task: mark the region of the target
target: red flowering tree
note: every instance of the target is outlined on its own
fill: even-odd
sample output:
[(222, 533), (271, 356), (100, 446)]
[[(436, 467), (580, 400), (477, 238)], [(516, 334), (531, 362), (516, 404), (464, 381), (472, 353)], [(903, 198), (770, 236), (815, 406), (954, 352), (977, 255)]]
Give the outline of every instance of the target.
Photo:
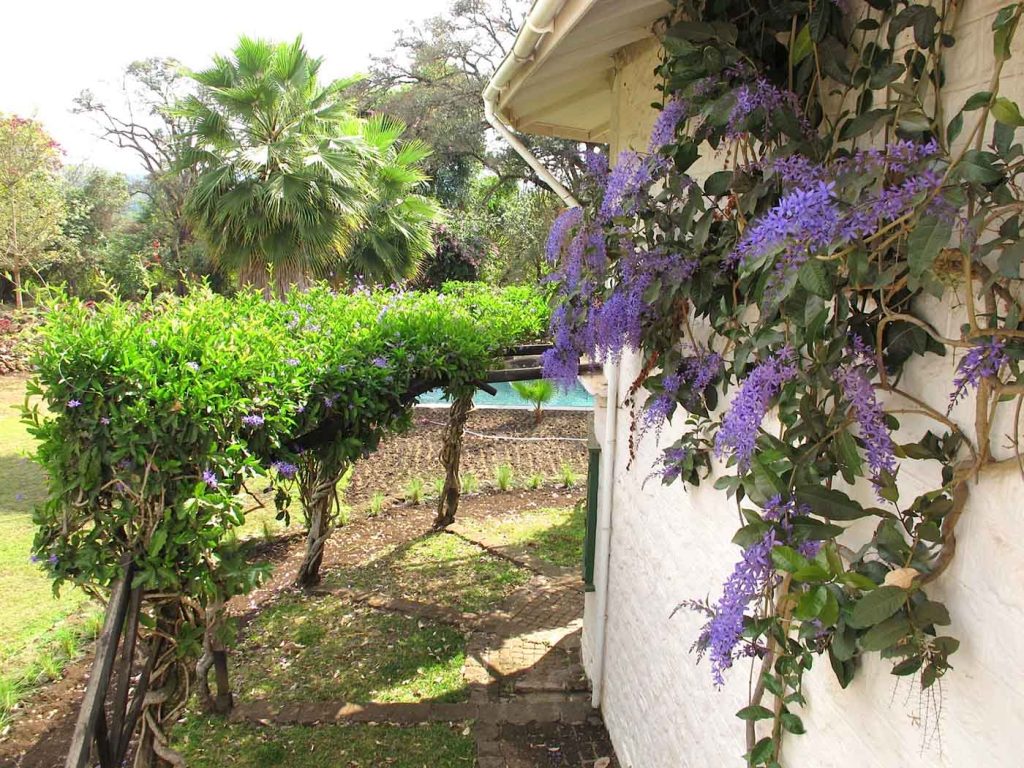
[(22, 274), (25, 269), (36, 270), (50, 251), (50, 246), (59, 232), (64, 213), (64, 207), (58, 174), (61, 164), (59, 147), (38, 122), (15, 116), (0, 116), (0, 267), (8, 273), (14, 286), (16, 304), (19, 309), (23, 306)]

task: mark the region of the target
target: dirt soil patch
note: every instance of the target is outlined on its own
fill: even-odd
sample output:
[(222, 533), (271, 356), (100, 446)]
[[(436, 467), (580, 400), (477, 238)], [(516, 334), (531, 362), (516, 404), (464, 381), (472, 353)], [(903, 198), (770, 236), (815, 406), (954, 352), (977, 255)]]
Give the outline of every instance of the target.
[[(569, 464), (578, 476), (585, 475), (587, 463), (586, 441), (589, 411), (553, 411), (545, 413), (541, 424), (535, 425), (531, 410), (477, 409), (471, 413), (466, 426), (461, 467), (462, 472), (472, 473), (483, 486), (494, 483), (495, 470), (501, 463), (512, 466), (515, 484), (521, 485), (534, 473), (554, 480), (563, 464)], [(391, 498), (400, 498), (407, 480), (417, 477), (429, 480), (443, 476), (443, 469), (439, 460), (447, 409), (419, 407), (413, 412), (414, 426), (408, 433), (390, 438), (370, 457), (356, 465), (347, 494), (347, 500), (357, 505), (368, 500), (373, 493), (380, 492)], [(555, 440), (537, 440), (537, 438), (559, 438)]]

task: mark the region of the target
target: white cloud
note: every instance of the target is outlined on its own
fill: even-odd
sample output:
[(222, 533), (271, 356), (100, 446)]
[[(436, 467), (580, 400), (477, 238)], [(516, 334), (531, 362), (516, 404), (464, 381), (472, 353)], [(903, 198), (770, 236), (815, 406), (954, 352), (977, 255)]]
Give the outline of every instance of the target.
[(71, 114), (72, 100), (85, 87), (103, 95), (115, 88), (127, 63), (151, 56), (175, 57), (191, 68), (203, 68), (215, 53), (228, 53), (240, 34), (286, 41), (301, 33), (309, 53), (325, 58), (323, 76), (333, 78), (364, 71), (372, 54), (382, 54), (390, 48), (394, 30), (442, 12), (449, 0), (329, 0), (247, 0), (173, 0), (168, 4), (142, 0), (60, 0), (52, 2), (30, 1), (10, 4), (5, 8), (0, 56), (0, 111), (36, 117), (66, 150), (68, 163), (87, 162), (111, 169), (133, 172), (141, 170), (129, 152), (111, 147), (95, 137), (95, 128), (87, 117)]

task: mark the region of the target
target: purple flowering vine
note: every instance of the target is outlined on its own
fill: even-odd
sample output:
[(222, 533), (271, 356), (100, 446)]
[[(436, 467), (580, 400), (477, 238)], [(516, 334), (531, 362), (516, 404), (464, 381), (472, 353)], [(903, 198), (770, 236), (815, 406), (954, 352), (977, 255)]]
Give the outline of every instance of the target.
[(963, 357), (957, 367), (957, 373), (954, 379), (954, 389), (950, 396), (949, 411), (966, 395), (969, 389), (977, 389), (983, 379), (996, 376), (1004, 365), (1010, 361), (1005, 349), (1005, 340), (993, 337), (973, 346)]
[(897, 467), (892, 437), (886, 424), (884, 412), (878, 401), (864, 365), (853, 365), (839, 370), (837, 379), (845, 399), (849, 402), (865, 448), (873, 482), (877, 492), (880, 488), (885, 474), (895, 474)]
[(272, 463), (271, 466), (281, 477), (288, 479), (294, 478), (298, 471), (298, 466), (292, 463), (283, 460), (279, 460)]
[(69, 409), (74, 409), (79, 408), (83, 403), (79, 400), (75, 399), (71, 399), (67, 401), (66, 406)]
[(648, 151), (655, 154), (664, 146), (674, 141), (678, 126), (688, 115), (689, 105), (686, 101), (678, 97), (674, 97), (667, 102), (660, 112), (651, 133), (649, 142)]
[(214, 490), (219, 487), (219, 480), (217, 474), (211, 470), (208, 469), (203, 471), (202, 475), (202, 479), (208, 489)]
[(715, 441), (715, 452), (717, 456), (732, 455), (737, 461), (742, 471), (748, 469), (756, 446), (757, 434), (768, 411), (783, 385), (792, 380), (799, 374), (793, 350), (788, 345), (758, 365), (744, 381), (724, 419)]
[(265, 421), (264, 416), (253, 413), (252, 414), (248, 414), (242, 417), (242, 423), (247, 426), (254, 427), (258, 427), (263, 425)]

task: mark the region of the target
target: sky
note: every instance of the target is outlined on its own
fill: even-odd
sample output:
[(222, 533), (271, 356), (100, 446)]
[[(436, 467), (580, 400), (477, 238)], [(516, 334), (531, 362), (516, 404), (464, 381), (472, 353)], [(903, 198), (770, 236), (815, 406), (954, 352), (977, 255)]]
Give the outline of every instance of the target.
[(120, 150), (97, 138), (97, 129), (89, 117), (71, 114), (72, 99), (87, 87), (112, 105), (122, 72), (131, 61), (154, 56), (174, 57), (192, 69), (204, 69), (214, 53), (228, 53), (240, 34), (286, 41), (301, 33), (308, 52), (325, 59), (321, 75), (331, 79), (365, 71), (372, 54), (381, 54), (390, 49), (396, 28), (418, 23), (444, 10), (451, 0), (275, 0), (173, 0), (167, 3), (139, 0), (21, 0), (5, 7), (0, 40), (0, 111), (38, 119), (65, 150), (67, 163), (85, 163), (129, 173), (141, 172), (141, 167), (128, 150)]

